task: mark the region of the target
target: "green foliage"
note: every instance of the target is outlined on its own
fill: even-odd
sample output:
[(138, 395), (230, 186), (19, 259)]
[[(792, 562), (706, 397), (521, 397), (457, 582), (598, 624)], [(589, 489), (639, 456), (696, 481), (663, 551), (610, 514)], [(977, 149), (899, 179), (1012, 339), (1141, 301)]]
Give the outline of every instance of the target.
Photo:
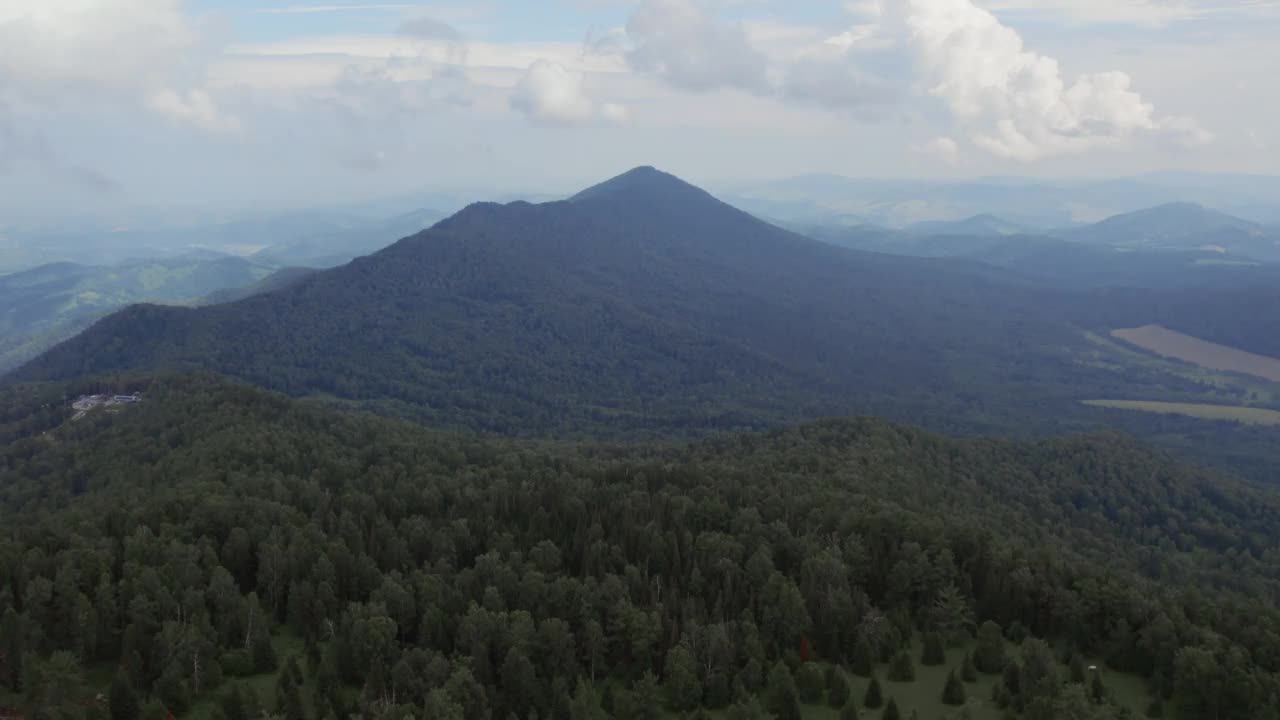
[(828, 705), (834, 709), (840, 710), (850, 704), (851, 690), (849, 683), (842, 670), (835, 666), (827, 691), (827, 697)]
[(780, 661), (770, 671), (766, 690), (767, 708), (772, 715), (779, 720), (800, 720), (801, 716), (800, 700), (796, 685), (792, 675), (786, 664)]
[(972, 651), (965, 654), (962, 664), (960, 677), (964, 683), (973, 683), (977, 681), (978, 677), (976, 665), (974, 661)]
[(891, 697), (890, 696), (880, 720), (902, 720), (900, 711), (896, 702), (895, 698)]
[(953, 669), (948, 674), (942, 694), (942, 702), (947, 705), (956, 706), (963, 705), (966, 701), (966, 693), (964, 685)]
[[(737, 435), (699, 444), (608, 447), (483, 440), (322, 408), (206, 378), (153, 380), (142, 404), (118, 415), (57, 424), (48, 437), (43, 401), (0, 405), (11, 440), (0, 449), (0, 640), (22, 639), (30, 677), (55, 654), (91, 654), (94, 666), (120, 667), (138, 696), (202, 706), (231, 690), (217, 674), (220, 658), (275, 657), (276, 679), (265, 682), (263, 698), (288, 715), (296, 687), (308, 714), (341, 716), (413, 706), (466, 717), (569, 716), (581, 681), (615, 696), (615, 717), (649, 716), (667, 703), (735, 705), (755, 694), (790, 713), (801, 690), (778, 679), (807, 636), (824, 662), (855, 664), (859, 653), (902, 648), (914, 621), (931, 622), (946, 587), (967, 588), (964, 603), (981, 622), (975, 662), (985, 637), (1004, 655), (1000, 626), (1020, 623), (1091, 655), (1114, 650), (1137, 674), (1178, 693), (1176, 707), (1207, 716), (1264, 718), (1275, 690), (1275, 639), (1254, 629), (1276, 623), (1274, 571), (1252, 550), (1275, 529), (1276, 503), (1269, 496), (1181, 466), (1109, 436), (1025, 443), (950, 440), (873, 421), (828, 422), (778, 433)], [(1001, 683), (1009, 707), (1053, 712), (1065, 673), (1046, 646), (1028, 640)], [(317, 644), (303, 683), (301, 661), (308, 636)]]
[(866, 678), (871, 676), (876, 664), (876, 660), (873, 649), (866, 638), (859, 636), (855, 643), (852, 653), (850, 668), (855, 675)]
[[(141, 711), (138, 697), (134, 691), (126, 673), (121, 670), (116, 673), (112, 682), (108, 698), (108, 702), (111, 720), (137, 720)], [(229, 717), (228, 720), (237, 720)]]
[(883, 697), (882, 690), (878, 678), (874, 673), (870, 679), (867, 690), (863, 699), (863, 706), (869, 709), (875, 709), (880, 708), (883, 704)]
[(934, 632), (925, 632), (923, 638), (923, 648), (921, 660), (921, 664), (925, 666), (939, 666), (946, 663), (946, 649), (941, 634)]
[(993, 621), (988, 620), (979, 627), (977, 638), (977, 644), (973, 654), (975, 666), (979, 671), (990, 674), (995, 674), (1003, 671), (1005, 664), (1005, 637), (999, 625)]
[(915, 680), (915, 668), (910, 653), (904, 649), (894, 655), (889, 667), (888, 676), (889, 680), (895, 682), (911, 682)]
[(823, 670), (817, 663), (809, 662), (802, 664), (795, 676), (795, 683), (800, 701), (805, 704), (812, 705), (822, 702), (824, 692), (826, 688), (826, 683)]
[(690, 711), (698, 707), (702, 701), (703, 690), (694, 656), (685, 645), (677, 645), (667, 655), (665, 670), (665, 682), (669, 707), (676, 712)]

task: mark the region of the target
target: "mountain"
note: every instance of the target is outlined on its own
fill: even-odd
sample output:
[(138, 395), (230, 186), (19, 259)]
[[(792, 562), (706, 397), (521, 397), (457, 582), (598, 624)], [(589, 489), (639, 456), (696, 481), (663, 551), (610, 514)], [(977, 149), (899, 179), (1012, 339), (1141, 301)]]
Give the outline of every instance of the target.
[[(734, 699), (793, 684), (786, 659), (802, 659), (798, 684), (823, 696), (825, 663), (841, 674), (878, 655), (918, 654), (917, 636), (955, 642), (945, 666), (955, 668), (970, 650), (983, 673), (969, 684), (972, 694), (1054, 711), (1038, 717), (1120, 720), (1155, 708), (1178, 718), (1269, 718), (1280, 690), (1280, 572), (1272, 561), (1280, 531), (1280, 501), (1271, 493), (1185, 466), (1110, 434), (1024, 442), (949, 439), (873, 420), (831, 421), (692, 444), (607, 447), (479, 440), (302, 402), (202, 376), (15, 387), (0, 394), (0, 586), (27, 591), (0, 594), (1, 679), (7, 695), (21, 663), (29, 667), (27, 688), (57, 682), (58, 691), (13, 696), (25, 709), (43, 701), (50, 716), (79, 718), (116, 677), (114, 697), (149, 696), (148, 706), (183, 717), (261, 702), (243, 687), (279, 688), (280, 704), (338, 718), (382, 708), (429, 718), (582, 717), (566, 707), (598, 708), (603, 685), (624, 718), (627, 708), (734, 706), (727, 717), (765, 717), (759, 706)], [(918, 683), (899, 676), (889, 685), (906, 712), (935, 708), (944, 669), (922, 664)], [(83, 393), (140, 392), (141, 402), (77, 413), (70, 402)], [(1093, 700), (1084, 691), (1089, 664), (1098, 676)], [(859, 698), (868, 682), (850, 675)]]
[[(270, 293), (223, 305), (194, 309), (139, 305), (116, 314), (15, 372), (9, 380), (56, 380), (108, 372), (201, 368), (299, 396), (312, 396), (430, 423), (502, 434), (602, 437), (668, 436), (770, 426), (810, 418), (854, 414), (877, 415), (949, 432), (1030, 434), (1126, 423), (1153, 437), (1182, 436), (1164, 425), (1084, 407), (1082, 399), (1155, 397), (1175, 402), (1222, 401), (1237, 388), (1229, 379), (1211, 387), (1088, 339), (1109, 332), (1111, 307), (1093, 308), (1087, 298), (1044, 291), (1016, 274), (978, 262), (901, 257), (838, 248), (768, 225), (667, 174), (643, 167), (559, 203), (477, 204), (389, 248)], [(1265, 466), (1266, 454), (1246, 429), (1247, 448), (1238, 449), (1215, 432), (1198, 440), (1207, 460), (1239, 451), (1250, 470)], [(1126, 313), (1160, 307), (1159, 298), (1145, 298)]]
[(917, 223), (989, 213), (1027, 227), (1055, 227), (1097, 222), (1111, 216), (1169, 203), (1198, 202), (1256, 222), (1274, 222), (1280, 215), (1280, 177), (1185, 174), (1152, 175), (1104, 180), (1051, 180), (1009, 177), (991, 177), (968, 180), (936, 180), (864, 179), (825, 175), (809, 175), (735, 188), (731, 198), (735, 204), (751, 212), (768, 215), (789, 223), (826, 224), (875, 224), (901, 228)]
[(402, 238), (416, 233), (443, 218), (444, 214), (436, 210), (424, 208), (401, 214), (388, 219), (361, 224), (354, 228), (311, 234), (306, 237), (273, 243), (253, 255), (253, 260), (281, 267), (298, 267), (327, 268), (343, 264), (357, 257), (373, 253)]
[(1027, 226), (1011, 222), (990, 214), (981, 214), (961, 220), (951, 221), (931, 221), (916, 223), (907, 227), (906, 231), (915, 235), (938, 236), (958, 235), (967, 236), (1007, 236), (1028, 234), (1030, 230)]
[(1259, 224), (1190, 203), (1174, 203), (1115, 216), (1090, 226), (1062, 231), (1063, 237), (1078, 241), (1124, 248), (1142, 248), (1166, 250), (1209, 250), (1231, 257), (1280, 262), (1280, 234)]
[(314, 268), (284, 268), (273, 273), (252, 284), (241, 287), (234, 287), (216, 291), (205, 296), (194, 304), (201, 305), (209, 305), (224, 304), (283, 289), (300, 281), (316, 272)]
[(1120, 247), (1040, 234), (958, 233), (926, 234), (892, 230), (875, 226), (796, 226), (797, 232), (833, 245), (868, 251), (913, 257), (967, 259), (1016, 273), (1028, 285), (1074, 289), (1127, 287), (1131, 288), (1176, 289), (1210, 288), (1237, 289), (1271, 287), (1280, 284), (1280, 263), (1268, 263), (1226, 254), (1219, 249), (1170, 249), (1143, 246)]
[(83, 330), (102, 317), (125, 306), (140, 302), (179, 303), (191, 302), (214, 292), (251, 285), (268, 275), (272, 270), (244, 259), (198, 250), (177, 258), (133, 261), (116, 266), (91, 266), (72, 263), (56, 263), (0, 277), (0, 370), (10, 369)]

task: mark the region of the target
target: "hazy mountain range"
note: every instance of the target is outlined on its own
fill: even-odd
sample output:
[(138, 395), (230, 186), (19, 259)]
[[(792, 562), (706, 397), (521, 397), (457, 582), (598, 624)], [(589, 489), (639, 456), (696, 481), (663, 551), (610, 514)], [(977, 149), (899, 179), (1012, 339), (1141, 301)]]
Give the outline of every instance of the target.
[[(1220, 400), (1236, 392), (1232, 379), (1206, 387), (1169, 368), (1145, 364), (1087, 338), (1111, 329), (1160, 322), (1209, 339), (1239, 335), (1240, 324), (1254, 321), (1240, 309), (1259, 300), (1240, 289), (1206, 298), (1162, 281), (1127, 286), (1122, 296), (1077, 290), (1078, 281), (1045, 284), (1033, 269), (1063, 264), (1051, 258), (1055, 248), (1093, 248), (1052, 239), (1044, 259), (1009, 253), (1003, 265), (964, 258), (916, 258), (836, 247), (769, 225), (669, 175), (643, 167), (557, 203), (476, 204), (431, 228), (342, 267), (312, 274), (268, 294), (207, 308), (136, 306), (114, 315), (16, 372), (16, 380), (57, 380), (104, 372), (207, 368), (295, 395), (327, 397), (421, 420), (507, 434), (647, 434), (763, 426), (826, 415), (874, 414), (948, 431), (1020, 433), (1084, 429), (1115, 421), (1080, 401), (1094, 397), (1160, 397), (1184, 400)], [(1256, 267), (1205, 266), (1205, 272), (1239, 273)]]

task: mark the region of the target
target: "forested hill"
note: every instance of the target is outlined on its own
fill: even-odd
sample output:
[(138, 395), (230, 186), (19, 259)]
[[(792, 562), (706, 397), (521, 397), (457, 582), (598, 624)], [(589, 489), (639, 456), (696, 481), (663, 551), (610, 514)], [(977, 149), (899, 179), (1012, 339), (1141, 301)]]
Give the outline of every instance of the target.
[[(920, 643), (972, 649), (963, 673), (996, 685), (989, 702), (1030, 720), (1125, 718), (1102, 686), (1091, 703), (1079, 683), (1080, 657), (1105, 658), (1107, 671), (1141, 674), (1166, 717), (1275, 719), (1280, 695), (1280, 612), (1276, 611), (1280, 506), (1273, 497), (1171, 462), (1116, 436), (1096, 436), (1032, 443), (952, 440), (871, 420), (829, 422), (690, 445), (579, 447), (474, 440), (362, 415), (338, 414), (262, 391), (198, 376), (150, 382), (140, 404), (70, 420), (59, 398), (82, 391), (138, 389), (141, 385), (22, 386), (0, 394), (0, 684), (35, 717), (81, 717), (95, 692), (109, 692), (111, 704), (179, 714), (214, 703), (227, 718), (247, 717), (261, 702), (284, 717), (581, 718), (653, 718), (662, 705), (675, 712), (730, 706), (730, 718), (796, 717), (798, 697), (838, 697), (844, 671), (822, 674), (827, 662), (890, 679), (910, 670)], [(254, 697), (237, 678), (278, 672), (270, 698)], [(299, 658), (280, 653), (297, 637)]]
[(272, 293), (228, 305), (190, 310), (139, 306), (117, 314), (18, 371), (16, 380), (67, 379), (105, 371), (206, 368), (296, 396), (325, 395), (434, 423), (508, 434), (593, 435), (759, 427), (821, 416), (871, 413), (947, 431), (998, 432), (1054, 425), (1043, 409), (1052, 405), (1060, 417), (1079, 411), (1074, 387), (1100, 393), (1141, 381), (1075, 361), (1070, 352), (1084, 343), (1080, 331), (1062, 321), (1063, 313), (1001, 271), (966, 262), (892, 257), (831, 247), (768, 225), (671, 176), (644, 167), (561, 203), (478, 204), (383, 251)]

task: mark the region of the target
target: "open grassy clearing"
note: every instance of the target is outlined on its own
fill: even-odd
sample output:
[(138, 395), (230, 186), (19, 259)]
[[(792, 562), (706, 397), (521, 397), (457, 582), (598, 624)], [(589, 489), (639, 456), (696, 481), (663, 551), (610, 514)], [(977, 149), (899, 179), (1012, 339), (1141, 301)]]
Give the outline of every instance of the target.
[(1249, 425), (1280, 426), (1280, 412), (1262, 408), (1205, 404), (1118, 400), (1086, 400), (1084, 404), (1096, 407), (1172, 415), (1178, 415), (1209, 420), (1231, 421)]
[(1274, 382), (1280, 382), (1280, 360), (1209, 342), (1156, 325), (1149, 325), (1144, 327), (1113, 330), (1111, 335), (1117, 339), (1165, 357), (1172, 358), (1211, 369), (1250, 375)]

